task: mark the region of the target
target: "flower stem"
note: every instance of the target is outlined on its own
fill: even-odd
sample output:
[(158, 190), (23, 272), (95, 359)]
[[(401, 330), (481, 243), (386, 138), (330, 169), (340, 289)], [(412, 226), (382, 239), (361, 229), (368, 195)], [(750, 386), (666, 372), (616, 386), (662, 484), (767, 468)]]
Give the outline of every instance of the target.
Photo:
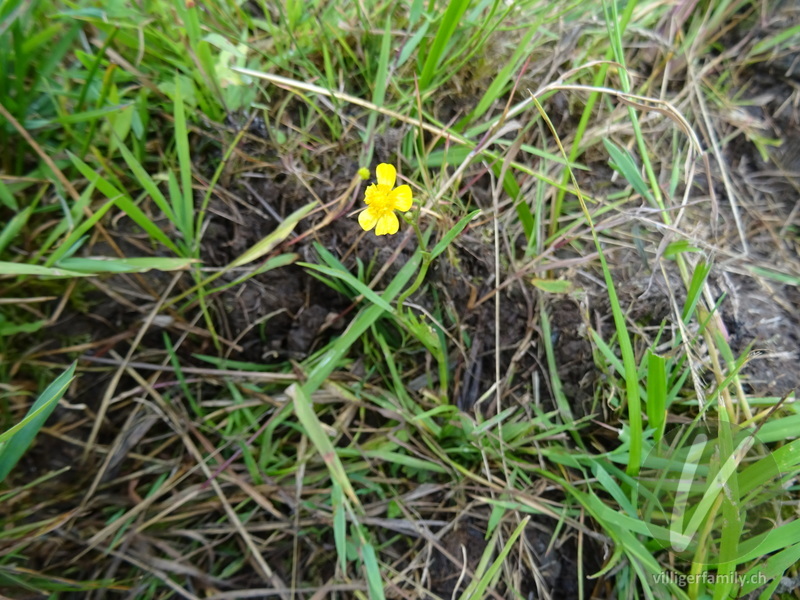
[(397, 303), (397, 309), (398, 313), (402, 312), (404, 303), (407, 298), (417, 291), (424, 279), (432, 259), (430, 254), (427, 250), (426, 243), (419, 225), (419, 218), (420, 212), (418, 209), (413, 216), (408, 220), (414, 229), (417, 237), (419, 246), (422, 256), (422, 264), (416, 278), (410, 287), (404, 292), (400, 296)]

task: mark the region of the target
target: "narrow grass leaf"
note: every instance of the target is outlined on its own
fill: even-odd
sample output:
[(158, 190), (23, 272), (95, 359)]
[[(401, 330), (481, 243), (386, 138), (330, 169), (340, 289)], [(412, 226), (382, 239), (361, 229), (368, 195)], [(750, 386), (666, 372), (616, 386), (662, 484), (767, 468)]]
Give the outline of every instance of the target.
[(346, 574), (347, 560), (347, 554), (346, 547), (347, 543), (346, 536), (346, 514), (344, 504), (345, 500), (342, 488), (340, 484), (334, 481), (332, 485), (331, 498), (332, 498), (333, 526), (334, 540), (341, 572)]
[[(373, 76), (374, 86), (372, 100), (374, 105), (379, 108), (383, 107), (387, 85), (387, 81), (389, 73), (389, 69), (388, 65), (392, 38), (391, 25), (391, 16), (387, 16), (381, 41), (381, 48), (377, 67)], [(364, 158), (363, 163), (368, 165), (371, 163), (374, 145), (375, 133), (378, 115), (378, 111), (371, 111), (368, 118), (366, 134), (368, 141)]]
[(69, 257), (58, 262), (56, 266), (91, 275), (103, 273), (141, 273), (153, 270), (164, 271), (172, 271), (185, 269), (197, 260), (188, 258), (149, 257), (116, 258), (104, 257)]
[(4, 182), (0, 178), (0, 203), (4, 204), (8, 208), (14, 211), (20, 210), (14, 196)]
[(176, 254), (180, 254), (178, 248), (168, 236), (146, 216), (144, 212), (125, 194), (76, 156), (68, 152), (70, 159), (83, 176), (97, 187), (108, 199), (113, 201), (126, 215), (138, 225), (153, 239), (160, 242)]
[[(517, 526), (511, 535), (495, 560), (487, 570), (481, 575), (477, 571), (475, 575), (481, 577), (477, 580), (473, 580), (470, 585), (461, 596), (461, 600), (469, 600), (475, 598), (482, 598), (486, 597), (486, 591), (491, 583), (498, 574), (513, 546), (527, 526), (530, 520), (530, 516), (526, 516)], [(487, 555), (491, 555), (491, 545), (487, 546)]]
[(469, 0), (450, 0), (447, 8), (442, 18), (433, 43), (425, 59), (420, 78), (420, 87), (424, 92), (428, 88), (439, 64), (443, 56), (446, 45), (450, 42), (457, 27), (464, 13), (469, 5)]
[(765, 53), (775, 47), (795, 36), (800, 36), (800, 24), (784, 29), (775, 35), (767, 37), (754, 45), (750, 55), (752, 56)]
[(54, 125), (69, 125), (81, 123), (94, 120), (100, 117), (120, 112), (131, 107), (132, 103), (125, 103), (123, 104), (113, 105), (58, 117), (51, 119), (36, 119), (26, 120), (24, 123), (25, 128), (30, 131), (47, 127)]
[(341, 487), (344, 493), (355, 506), (361, 505), (350, 482), (345, 469), (331, 442), (314, 410), (311, 400), (301, 386), (293, 384), (287, 389), (286, 393), (292, 400), (295, 413), (307, 436), (323, 459), (333, 481)]
[(233, 288), (241, 284), (255, 276), (277, 268), (283, 267), (292, 264), (299, 259), (299, 255), (294, 253), (287, 253), (266, 259), (261, 265), (239, 277), (231, 281), (220, 286), (207, 291), (207, 295)]
[(385, 600), (383, 588), (383, 584), (380, 572), (380, 568), (374, 548), (369, 542), (363, 541), (361, 548), (361, 553), (364, 564), (365, 573), (368, 585), (369, 595), (372, 600)]
[(800, 276), (783, 273), (757, 266), (748, 266), (748, 269), (755, 274), (764, 277), (774, 280), (787, 285), (800, 286)]
[(657, 355), (649, 350), (647, 356), (646, 409), (650, 426), (655, 430), (654, 435), (655, 444), (659, 445), (663, 436), (666, 423), (667, 408), (666, 361), (663, 357)]
[(564, 294), (569, 292), (572, 288), (571, 282), (566, 280), (557, 280), (533, 278), (530, 283), (535, 287), (547, 293), (556, 294)]
[(712, 264), (701, 260), (696, 266), (691, 279), (687, 294), (686, 300), (682, 314), (683, 323), (687, 325), (695, 310), (702, 293), (705, 282), (712, 268)]
[(552, 340), (552, 330), (550, 322), (549, 314), (545, 306), (540, 311), (540, 320), (542, 331), (542, 337), (544, 341), (545, 353), (551, 385), (556, 405), (564, 423), (571, 423), (574, 419), (569, 402), (563, 390), (563, 386), (558, 374), (558, 367), (556, 361)]
[(26, 415), (19, 423), (0, 435), (0, 483), (4, 480), (23, 455), (62, 397), (73, 379), (77, 363), (73, 362), (69, 367), (50, 384), (33, 404)]
[(73, 230), (54, 252), (48, 256), (45, 262), (45, 266), (51, 266), (55, 264), (62, 258), (76, 250), (75, 246), (81, 239), (105, 214), (114, 204), (113, 201), (108, 201), (91, 215), (92, 216), (81, 223), (78, 227)]
[[(386, 313), (382, 307), (375, 305), (370, 305), (358, 314), (344, 333), (333, 342), (322, 358), (314, 367), (308, 375), (304, 388), (307, 395), (319, 388), (345, 355), (356, 343), (359, 337), (379, 318)], [(412, 277), (417, 273), (421, 260), (421, 254), (418, 250), (412, 257), (401, 269), (383, 293), (382, 297), (388, 304), (398, 295)]]
[[(773, 591), (787, 571), (800, 563), (800, 542), (795, 541), (782, 550), (758, 563), (747, 572), (743, 577), (744, 584), (740, 592), (740, 597), (744, 594), (748, 594), (763, 585), (764, 581), (774, 581)], [(758, 598), (773, 598), (773, 595), (762, 595)]]
[(89, 276), (90, 274), (58, 268), (54, 268), (31, 264), (0, 261), (0, 276), (15, 276), (26, 275), (48, 277), (82, 277)]
[[(33, 207), (29, 206), (21, 211), (17, 212), (6, 224), (0, 232), (0, 256), (6, 248), (16, 237), (28, 221), (33, 211)], [(16, 211), (18, 209), (12, 208)]]
[(29, 322), (24, 322), (14, 323), (8, 322), (2, 314), (0, 314), (0, 338), (22, 333), (33, 333), (40, 330), (43, 327), (47, 325), (48, 321), (46, 320), (40, 320)]
[(180, 89), (176, 82), (176, 92), (174, 100), (174, 110), (175, 130), (174, 137), (178, 156), (179, 170), (181, 178), (181, 192), (177, 196), (171, 195), (173, 209), (177, 219), (177, 224), (190, 248), (193, 244), (193, 230), (192, 226), (194, 209), (192, 182), (192, 165), (189, 147), (188, 134), (184, 104)]
[(175, 213), (156, 183), (124, 144), (120, 143), (119, 149), (125, 161), (138, 182), (149, 195), (158, 207), (171, 222), (177, 226), (178, 222)]
[(498, 99), (502, 95), (505, 88), (511, 79), (513, 74), (520, 66), (520, 64), (530, 51), (529, 43), (537, 30), (537, 26), (532, 26), (519, 42), (513, 55), (504, 65), (496, 75), (475, 108), (457, 125), (457, 129), (461, 130), (466, 124), (474, 122), (481, 118)]
[(275, 230), (259, 241), (228, 265), (227, 270), (242, 266), (254, 261), (262, 257), (273, 249), (290, 235), (299, 221), (307, 215), (315, 206), (317, 202), (312, 202), (295, 211), (287, 217), (277, 226)]
[(653, 199), (652, 195), (637, 166), (633, 158), (627, 150), (619, 147), (605, 137), (602, 140), (613, 162), (611, 166), (621, 174), (631, 185), (638, 194), (652, 203)]
[(431, 252), (431, 260), (439, 256), (466, 227), (471, 220), (480, 213), (480, 209), (476, 209), (458, 221), (455, 226), (450, 229), (436, 245)]

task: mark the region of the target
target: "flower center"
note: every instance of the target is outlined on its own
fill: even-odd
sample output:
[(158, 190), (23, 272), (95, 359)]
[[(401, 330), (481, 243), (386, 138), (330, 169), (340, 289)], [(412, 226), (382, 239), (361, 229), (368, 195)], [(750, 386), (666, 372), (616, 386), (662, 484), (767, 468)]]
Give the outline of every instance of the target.
[(375, 189), (372, 190), (365, 199), (365, 201), (374, 211), (382, 213), (391, 212), (394, 208), (394, 204), (389, 195), (392, 190), (391, 186), (375, 184)]

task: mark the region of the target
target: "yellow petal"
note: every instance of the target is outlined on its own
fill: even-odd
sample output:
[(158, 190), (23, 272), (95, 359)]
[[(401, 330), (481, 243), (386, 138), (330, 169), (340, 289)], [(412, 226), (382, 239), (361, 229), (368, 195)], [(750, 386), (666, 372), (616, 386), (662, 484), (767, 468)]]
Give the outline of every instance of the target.
[(399, 229), (399, 222), (397, 216), (392, 212), (390, 212), (381, 217), (377, 222), (377, 225), (375, 231), (376, 235), (395, 234)]
[(366, 231), (368, 231), (375, 227), (378, 221), (379, 217), (377, 213), (368, 207), (359, 214), (358, 221), (360, 226)]
[(368, 205), (372, 202), (376, 195), (380, 193), (377, 185), (371, 184), (366, 188), (365, 193), (365, 201)]
[(402, 185), (390, 192), (389, 197), (392, 202), (395, 209), (404, 212), (408, 211), (412, 205), (412, 191), (409, 185)]
[(396, 169), (392, 164), (382, 163), (376, 167), (376, 177), (379, 185), (384, 185), (390, 188), (394, 186), (396, 178)]

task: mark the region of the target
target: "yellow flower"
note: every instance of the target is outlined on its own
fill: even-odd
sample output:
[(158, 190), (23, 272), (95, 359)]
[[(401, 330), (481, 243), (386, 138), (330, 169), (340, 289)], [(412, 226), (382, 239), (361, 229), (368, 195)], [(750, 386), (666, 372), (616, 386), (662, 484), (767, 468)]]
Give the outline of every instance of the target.
[(370, 177), (370, 170), (365, 167), (361, 167), (358, 171), (358, 176), (363, 180), (368, 180)]
[(405, 213), (412, 207), (412, 192), (409, 185), (402, 185), (393, 190), (396, 178), (396, 168), (390, 164), (381, 163), (376, 169), (377, 184), (370, 185), (365, 191), (365, 201), (368, 206), (359, 216), (358, 220), (361, 227), (366, 231), (375, 228), (376, 235), (395, 234), (399, 229), (399, 220), (393, 211), (398, 210)]

